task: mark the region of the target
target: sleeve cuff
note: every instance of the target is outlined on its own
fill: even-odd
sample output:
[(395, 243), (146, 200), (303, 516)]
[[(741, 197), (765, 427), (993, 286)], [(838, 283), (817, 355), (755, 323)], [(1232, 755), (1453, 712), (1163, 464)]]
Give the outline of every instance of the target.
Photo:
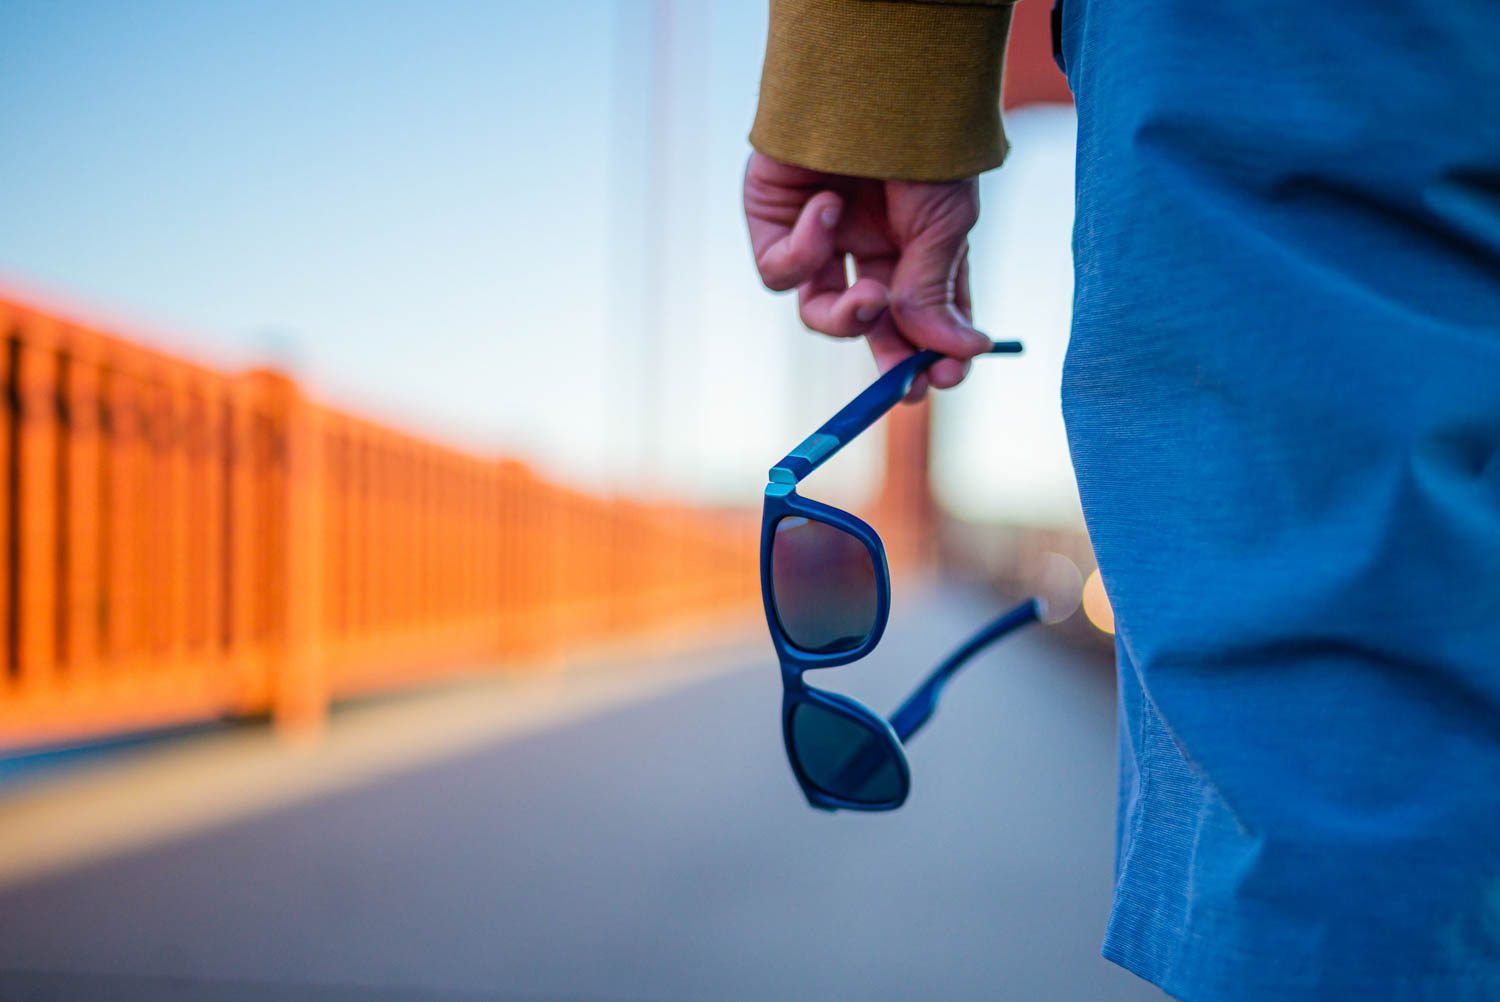
[(749, 140), (757, 150), (782, 162), (838, 174), (885, 179), (943, 181), (970, 177), (1001, 164), (1008, 149), (999, 112), (1004, 49), (1012, 14), (1010, 3), (917, 3), (882, 0), (772, 0), (770, 29), (757, 115)]

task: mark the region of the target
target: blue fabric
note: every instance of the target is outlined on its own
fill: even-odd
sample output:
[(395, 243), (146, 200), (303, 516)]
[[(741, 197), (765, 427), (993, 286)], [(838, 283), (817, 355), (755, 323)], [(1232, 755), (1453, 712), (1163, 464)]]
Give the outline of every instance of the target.
[(1079, 108), (1076, 306), (1062, 398), (1087, 521), (1118, 621), (1122, 764), (1117, 892), (1104, 955), (1187, 1000), (1500, 999), (1500, 2), (1374, 3), (1369, 0), (1064, 0), (1061, 47)]

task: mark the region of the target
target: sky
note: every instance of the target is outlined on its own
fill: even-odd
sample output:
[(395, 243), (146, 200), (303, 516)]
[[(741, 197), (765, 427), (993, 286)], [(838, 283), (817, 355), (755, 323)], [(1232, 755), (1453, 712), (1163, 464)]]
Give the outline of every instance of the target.
[[(271, 363), (290, 369), (320, 399), (469, 449), (524, 457), (554, 477), (596, 489), (755, 503), (769, 465), (875, 376), (865, 349), (802, 332), (792, 299), (764, 292), (755, 281), (738, 201), (765, 35), (765, 6), (736, 0), (712, 2), (277, 0), (195, 2), (0, 0), (0, 151), (0, 280), (129, 323), (163, 345), (227, 367)], [(1072, 200), (1072, 111), (1049, 107), (1011, 116), (1012, 161), (983, 180), (984, 215), (974, 241), (976, 317), (987, 333), (1028, 341), (1024, 359), (988, 359), (966, 385), (939, 400), (937, 480), (943, 499), (968, 517), (1073, 525), (1077, 507), (1056, 408), (1071, 286), (1067, 254)], [(878, 477), (879, 443), (871, 436), (819, 474), (821, 497), (856, 498)]]

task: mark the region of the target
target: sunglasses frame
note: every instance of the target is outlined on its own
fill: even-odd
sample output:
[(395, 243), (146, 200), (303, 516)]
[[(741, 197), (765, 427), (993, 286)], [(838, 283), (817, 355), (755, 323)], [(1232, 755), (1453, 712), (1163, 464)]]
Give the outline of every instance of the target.
[[(889, 722), (867, 706), (851, 698), (808, 685), (802, 675), (809, 669), (837, 667), (862, 659), (878, 646), (887, 625), (891, 606), (889, 566), (880, 536), (868, 523), (843, 510), (797, 494), (794, 485), (773, 483), (767, 488), (764, 502), (760, 549), (761, 591), (771, 638), (779, 660), (783, 687), (782, 730), (784, 747), (795, 777), (810, 805), (819, 809), (881, 811), (896, 809), (902, 805), (910, 791), (910, 771), (903, 746)], [(801, 650), (788, 637), (776, 611), (771, 565), (777, 524), (786, 517), (803, 517), (848, 533), (866, 547), (875, 569), (876, 615), (871, 630), (860, 644), (846, 651), (818, 653)], [(900, 794), (894, 800), (877, 803), (856, 802), (830, 794), (816, 785), (804, 772), (794, 748), (791, 721), (796, 708), (806, 702), (850, 719), (887, 743), (894, 755), (900, 777)]]
[[(784, 748), (798, 784), (811, 807), (825, 810), (888, 811), (901, 807), (910, 793), (911, 778), (902, 735), (911, 736), (931, 714), (943, 683), (974, 653), (1019, 624), (1035, 619), (1036, 603), (1030, 600), (987, 627), (946, 660), (889, 720), (855, 699), (808, 685), (802, 676), (807, 670), (842, 666), (864, 658), (879, 645), (888, 621), (891, 604), (889, 566), (883, 543), (873, 527), (850, 513), (797, 494), (797, 484), (904, 398), (918, 375), (943, 356), (931, 350), (916, 353), (890, 369), (771, 469), (764, 497), (760, 552), (761, 593), (767, 622), (780, 665), (783, 693), (781, 720)], [(861, 643), (846, 651), (819, 653), (801, 650), (788, 637), (776, 610), (772, 565), (776, 526), (783, 518), (796, 516), (815, 520), (852, 535), (867, 548), (876, 570), (876, 615), (873, 627)], [(901, 786), (896, 798), (878, 803), (853, 801), (822, 790), (803, 770), (792, 739), (792, 717), (799, 705), (811, 704), (851, 720), (887, 745), (896, 762)], [(1023, 347), (1018, 341), (996, 342), (992, 354), (1019, 354)]]

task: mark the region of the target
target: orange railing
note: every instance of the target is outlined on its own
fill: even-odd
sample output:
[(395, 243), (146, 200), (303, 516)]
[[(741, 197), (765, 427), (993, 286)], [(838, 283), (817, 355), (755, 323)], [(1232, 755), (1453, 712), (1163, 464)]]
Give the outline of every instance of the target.
[(229, 374), (183, 360), (10, 299), (0, 298), (0, 385), (7, 387), (0, 422), (0, 750), (224, 716), (270, 713), (291, 726), (316, 725), (331, 699), (484, 663), (532, 663), (642, 630), (754, 608), (756, 515), (602, 499), (546, 482), (518, 463), (468, 455), (308, 401), (294, 381), (272, 372)]

